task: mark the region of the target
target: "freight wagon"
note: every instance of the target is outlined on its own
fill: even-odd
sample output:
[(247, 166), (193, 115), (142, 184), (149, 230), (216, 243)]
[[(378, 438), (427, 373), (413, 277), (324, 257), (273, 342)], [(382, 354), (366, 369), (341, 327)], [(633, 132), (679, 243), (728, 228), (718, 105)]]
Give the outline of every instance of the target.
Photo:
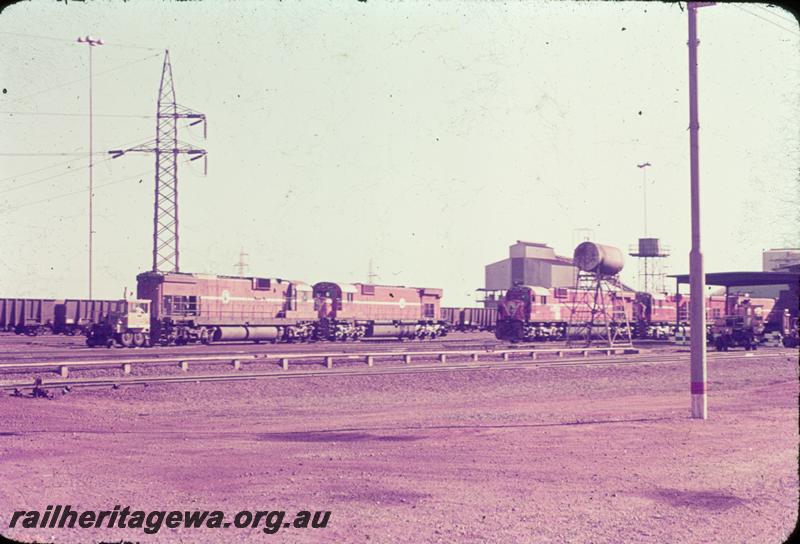
[(35, 336), (52, 330), (54, 326), (56, 306), (61, 302), (53, 299), (19, 299), (5, 298), (0, 300), (0, 330)]
[(52, 299), (28, 299), (0, 298), (0, 331), (5, 331), (34, 336), (47, 333), (71, 335), (82, 334), (89, 328), (91, 324), (103, 321), (110, 313), (119, 311), (122, 301), (118, 300)]
[(107, 316), (120, 311), (123, 301), (119, 300), (66, 299), (63, 303), (56, 305), (53, 332), (57, 334), (73, 335), (78, 334), (84, 334), (93, 323), (99, 323), (105, 320)]
[(495, 308), (442, 308), (442, 320), (446, 322), (450, 330), (454, 330), (462, 332), (483, 331), (493, 331), (495, 327), (497, 312)]

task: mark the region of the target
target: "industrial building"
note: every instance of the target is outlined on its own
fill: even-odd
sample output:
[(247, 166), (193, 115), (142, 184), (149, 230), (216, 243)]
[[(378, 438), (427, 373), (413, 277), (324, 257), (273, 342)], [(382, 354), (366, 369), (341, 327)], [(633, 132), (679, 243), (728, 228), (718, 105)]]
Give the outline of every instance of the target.
[(794, 265), (800, 265), (800, 249), (796, 248), (782, 248), (778, 249), (772, 249), (764, 251), (762, 255), (763, 267), (763, 271), (768, 272), (773, 272), (784, 271), (788, 267)]
[[(764, 250), (762, 254), (763, 272), (796, 272), (797, 268), (800, 264), (800, 249), (790, 248)], [(788, 291), (794, 290), (794, 299), (796, 299), (797, 286), (788, 285), (763, 285), (755, 284), (753, 285), (738, 285), (730, 292), (737, 294), (746, 294), (758, 298), (765, 298), (786, 299), (786, 297), (791, 297)], [(722, 293), (721, 289), (718, 293)]]
[(572, 263), (572, 258), (557, 255), (554, 249), (546, 244), (519, 240), (509, 247), (509, 257), (485, 266), (485, 284), (483, 289), (478, 289), (485, 295), (481, 302), (488, 308), (495, 308), (498, 298), (507, 290), (515, 284), (521, 284), (546, 288), (559, 287), (574, 287), (576, 282), (577, 269)]

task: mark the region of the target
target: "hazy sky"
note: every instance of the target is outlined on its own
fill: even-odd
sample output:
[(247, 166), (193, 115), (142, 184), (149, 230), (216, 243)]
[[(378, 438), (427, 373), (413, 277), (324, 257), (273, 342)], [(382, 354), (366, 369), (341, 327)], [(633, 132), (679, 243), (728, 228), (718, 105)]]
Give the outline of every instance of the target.
[[(678, 3), (573, 2), (206, 2), (28, 2), (6, 8), (0, 15), (0, 118), (0, 296), (86, 297), (87, 293), (88, 129), (88, 47), (75, 41), (78, 36), (101, 37), (107, 45), (94, 48), (95, 297), (118, 297), (151, 262), (154, 157), (142, 154), (108, 160), (105, 151), (154, 139), (156, 103), (164, 49), (169, 48), (178, 102), (208, 115), (208, 140), (197, 127), (179, 129), (179, 139), (208, 149), (209, 175), (202, 176), (202, 161), (179, 165), (181, 271), (232, 274), (241, 247), (249, 254), (249, 274), (316, 281), (366, 281), (370, 257), (381, 283), (442, 287), (448, 305), (472, 304), (486, 264), (507, 257), (508, 246), (518, 239), (550, 243), (560, 254), (571, 255), (576, 228), (592, 228), (597, 241), (626, 248), (643, 234), (642, 171), (635, 164), (648, 161), (648, 233), (671, 247), (670, 271), (687, 272), (690, 245), (687, 14)], [(699, 10), (700, 136), (704, 250), (707, 271), (760, 270), (762, 249), (800, 245), (799, 133), (800, 29), (790, 13), (762, 4), (724, 4)], [(637, 267), (631, 258), (624, 274), (630, 281)]]

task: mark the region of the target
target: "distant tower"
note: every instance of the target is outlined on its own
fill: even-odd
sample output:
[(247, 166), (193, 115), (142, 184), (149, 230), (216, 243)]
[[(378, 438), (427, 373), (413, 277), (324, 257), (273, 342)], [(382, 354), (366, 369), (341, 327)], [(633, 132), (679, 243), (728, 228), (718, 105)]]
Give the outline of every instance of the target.
[(639, 238), (638, 245), (629, 249), (629, 255), (638, 258), (639, 269), (638, 272), (639, 282), (641, 291), (648, 293), (665, 293), (665, 277), (666, 273), (664, 259), (670, 255), (668, 247), (662, 246), (658, 238)]
[(642, 291), (648, 293), (665, 293), (665, 270), (664, 259), (669, 256), (669, 248), (662, 246), (659, 239), (648, 237), (647, 226), (647, 197), (646, 193), (647, 181), (647, 168), (653, 165), (648, 162), (636, 165), (643, 171), (643, 211), (644, 237), (638, 239), (638, 246), (629, 247), (629, 255), (638, 258), (639, 270), (638, 268), (639, 286)]
[(241, 248), (239, 255), (239, 261), (234, 265), (237, 270), (239, 277), (244, 276), (244, 273), (249, 266), (245, 261), (245, 257), (250, 256)]
[(377, 277), (377, 275), (374, 271), (373, 266), (373, 261), (370, 257), (369, 263), (368, 274), (368, 284), (374, 284)]
[(158, 101), (156, 139), (141, 145), (126, 149), (108, 151), (114, 159), (128, 152), (142, 152), (155, 153), (156, 158), (153, 245), (153, 258), (152, 271), (157, 272), (179, 272), (178, 191), (178, 182), (177, 167), (179, 154), (189, 155), (191, 160), (206, 158), (206, 151), (181, 143), (177, 138), (178, 119), (195, 119), (189, 126), (204, 123), (204, 138), (206, 134), (206, 115), (176, 104), (169, 52), (165, 51)]

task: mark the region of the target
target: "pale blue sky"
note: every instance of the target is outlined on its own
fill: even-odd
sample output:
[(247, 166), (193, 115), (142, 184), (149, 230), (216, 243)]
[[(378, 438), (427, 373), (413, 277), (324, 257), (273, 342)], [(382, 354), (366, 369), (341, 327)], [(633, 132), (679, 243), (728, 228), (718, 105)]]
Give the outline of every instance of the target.
[[(46, 156), (41, 153), (84, 153), (88, 148), (88, 51), (74, 39), (87, 34), (107, 42), (94, 50), (94, 148), (98, 152), (152, 139), (163, 50), (169, 47), (178, 102), (208, 115), (208, 140), (197, 129), (181, 129), (179, 138), (209, 150), (209, 173), (203, 178), (201, 162), (179, 166), (182, 271), (232, 274), (241, 246), (249, 253), (250, 274), (318, 281), (365, 281), (370, 257), (382, 283), (443, 287), (448, 305), (471, 304), (485, 264), (504, 258), (515, 239), (548, 242), (561, 254), (571, 254), (575, 228), (592, 227), (598, 241), (626, 248), (642, 234), (642, 174), (635, 164), (648, 161), (649, 233), (672, 247), (671, 272), (688, 269), (689, 217), (687, 14), (676, 4), (621, 2), (367, 2), (59, 3), (36, 1), (9, 6), (0, 16), (0, 78), (7, 93), (0, 95), (0, 296), (82, 297), (87, 295), (87, 161), (85, 155)], [(700, 109), (704, 252), (708, 271), (760, 269), (762, 249), (798, 245), (800, 31), (790, 13), (761, 5), (717, 5), (700, 10)], [(95, 165), (95, 297), (119, 297), (151, 263), (154, 158), (130, 155)], [(637, 266), (631, 260), (624, 274), (631, 280)]]

